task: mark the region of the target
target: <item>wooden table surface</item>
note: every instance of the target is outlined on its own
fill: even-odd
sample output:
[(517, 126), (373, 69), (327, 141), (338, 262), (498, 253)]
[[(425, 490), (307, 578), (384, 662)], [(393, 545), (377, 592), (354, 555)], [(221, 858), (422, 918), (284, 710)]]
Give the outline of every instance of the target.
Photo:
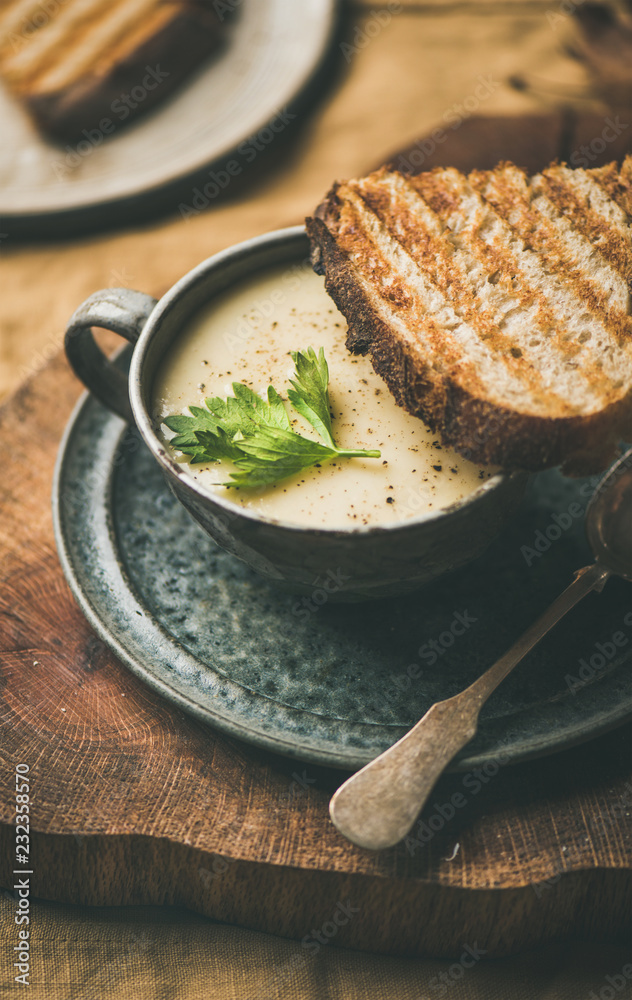
[[(66, 319), (81, 300), (101, 286), (128, 285), (159, 295), (186, 270), (214, 251), (257, 233), (302, 221), (334, 179), (363, 172), (433, 128), (451, 106), (472, 93), (482, 73), (497, 82), (478, 112), (488, 115), (541, 114), (559, 105), (551, 90), (586, 86), (586, 72), (563, 48), (572, 24), (550, 25), (544, 3), (408, 3), (366, 47), (359, 47), (349, 62), (340, 57), (337, 73), (316, 108), (279, 146), (271, 162), (252, 173), (248, 186), (187, 222), (176, 215), (146, 227), (35, 246), (2, 243), (3, 307), (0, 319), (0, 391), (6, 395), (25, 377), (28, 381), (6, 404), (0, 419), (0, 667), (1, 673), (0, 884), (8, 885), (14, 854), (14, 767), (21, 762), (30, 766), (34, 858), (31, 892), (49, 899), (95, 903), (174, 902), (230, 922), (291, 936), (328, 919), (338, 902), (349, 900), (359, 913), (335, 939), (341, 945), (415, 954), (450, 955), (474, 938), (493, 956), (568, 935), (621, 939), (627, 934), (632, 886), (630, 730), (621, 730), (544, 761), (498, 770), (445, 826), (411, 854), (403, 846), (376, 856), (354, 848), (341, 839), (327, 820), (327, 801), (340, 776), (311, 766), (303, 767), (226, 739), (171, 708), (126, 671), (90, 631), (65, 585), (54, 548), (50, 511), (51, 476), (59, 438), (80, 388), (57, 353)], [(351, 4), (343, 29), (348, 43), (371, 16), (371, 4)], [(430, 802), (444, 804), (461, 785), (462, 776), (447, 776)], [(507, 81), (518, 71), (544, 89), (518, 91)], [(586, 108), (599, 116), (607, 112), (592, 100)]]
[[(340, 945), (414, 954), (450, 954), (465, 941), (476, 939), (492, 955), (567, 935), (623, 939), (632, 909), (630, 727), (546, 760), (471, 775), (468, 787), (462, 775), (447, 775), (437, 787), (422, 819), (443, 810), (445, 826), (420, 838), (420, 844), (375, 854), (350, 846), (329, 823), (327, 805), (341, 775), (310, 765), (302, 766), (229, 739), (184, 716), (131, 676), (92, 632), (71, 597), (56, 556), (50, 512), (50, 485), (58, 442), (80, 387), (60, 356), (15, 394), (0, 415), (0, 462), (4, 471), (0, 493), (0, 660), (1, 666), (0, 885), (10, 885), (15, 849), (15, 765), (28, 765), (34, 865), (30, 891), (43, 898), (89, 903), (177, 903), (222, 920), (290, 936), (308, 924), (325, 922), (340, 900), (352, 900), (359, 913), (339, 934)], [(481, 785), (458, 813), (448, 805), (454, 792)]]

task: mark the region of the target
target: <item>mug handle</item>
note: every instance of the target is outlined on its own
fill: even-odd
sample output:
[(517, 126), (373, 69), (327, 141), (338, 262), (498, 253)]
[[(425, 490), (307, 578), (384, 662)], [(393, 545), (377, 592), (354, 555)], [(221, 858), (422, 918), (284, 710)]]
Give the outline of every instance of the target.
[(110, 288), (96, 292), (83, 302), (71, 317), (65, 333), (65, 349), (68, 360), (75, 373), (84, 384), (104, 405), (127, 421), (133, 421), (127, 376), (117, 369), (101, 350), (94, 338), (92, 330), (93, 325), (113, 331), (135, 344), (158, 300), (144, 293), (125, 288)]

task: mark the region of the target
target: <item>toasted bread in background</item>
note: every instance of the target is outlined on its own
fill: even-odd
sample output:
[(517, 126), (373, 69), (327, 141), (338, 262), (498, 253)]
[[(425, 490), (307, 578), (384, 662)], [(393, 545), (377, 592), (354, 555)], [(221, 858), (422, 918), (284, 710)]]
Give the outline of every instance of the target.
[[(222, 41), (224, 30), (211, 4), (202, 0), (49, 0), (0, 0), (0, 74), (11, 92), (23, 103), (44, 133), (58, 140), (71, 141), (84, 137), (84, 132), (98, 128), (105, 118), (115, 127), (149, 110), (174, 90)], [(104, 134), (109, 134), (109, 126), (102, 126)]]
[(349, 323), (347, 345), (353, 353), (369, 353), (376, 371), (383, 376), (398, 402), (441, 435), (442, 440), (475, 462), (497, 464), (507, 469), (538, 470), (561, 464), (572, 475), (605, 469), (620, 440), (632, 437), (632, 320), (630, 302), (632, 287), (632, 156), (620, 168), (614, 163), (596, 170), (572, 170), (556, 163), (531, 178), (511, 163), (465, 175), (452, 167), (409, 176), (385, 168), (358, 180), (337, 184), (307, 223), (315, 269), (326, 276), (326, 288)]

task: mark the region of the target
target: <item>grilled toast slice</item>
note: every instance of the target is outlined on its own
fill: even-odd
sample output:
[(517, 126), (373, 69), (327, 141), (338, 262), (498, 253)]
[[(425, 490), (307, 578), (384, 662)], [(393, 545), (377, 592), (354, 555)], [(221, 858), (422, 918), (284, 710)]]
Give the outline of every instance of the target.
[[(115, 127), (145, 112), (175, 89), (223, 40), (223, 26), (211, 4), (202, 0), (53, 0), (47, 4), (38, 0), (0, 0), (0, 75), (14, 96), (22, 102), (43, 132), (55, 139), (71, 141), (98, 127), (105, 118)], [(104, 126), (105, 135), (115, 129)]]
[(400, 405), (421, 418), (446, 442), (472, 461), (534, 471), (561, 464), (568, 474), (585, 474), (606, 468), (619, 441), (632, 437), (632, 157), (628, 156), (620, 169), (615, 163), (589, 171), (556, 164), (531, 177), (511, 163), (466, 175), (450, 167), (410, 176), (383, 168), (363, 178), (336, 185), (306, 224), (311, 241), (313, 267), (325, 275), (327, 290), (348, 321), (347, 345), (353, 353), (368, 353)]

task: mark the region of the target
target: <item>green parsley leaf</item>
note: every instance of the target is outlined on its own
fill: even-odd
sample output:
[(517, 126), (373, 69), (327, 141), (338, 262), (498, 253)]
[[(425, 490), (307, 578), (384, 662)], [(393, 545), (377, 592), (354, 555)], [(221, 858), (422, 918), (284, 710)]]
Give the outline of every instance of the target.
[(192, 464), (199, 464), (203, 462), (228, 460), (235, 462), (241, 457), (242, 453), (240, 446), (241, 442), (228, 434), (224, 428), (220, 426), (217, 431), (201, 430), (195, 432), (196, 447)]
[(171, 439), (172, 446), (186, 454), (195, 454), (199, 447), (196, 437), (196, 432), (202, 430), (209, 430), (217, 433), (218, 424), (208, 411), (196, 406), (189, 407), (192, 416), (182, 415), (175, 415), (165, 418), (164, 422), (168, 428), (176, 432), (176, 436)]
[(267, 402), (245, 384), (235, 382), (231, 384), (235, 395), (224, 400), (218, 397), (205, 400), (206, 405), (212, 414), (221, 424), (228, 433), (235, 433), (240, 430), (244, 433), (258, 425), (269, 425), (290, 429), (290, 422), (281, 398), (272, 386), (268, 387)]
[(339, 449), (334, 442), (328, 390), (329, 372), (322, 346), (317, 354), (311, 346), (306, 352), (292, 352), (296, 373), (287, 395), (295, 409), (320, 434), (324, 444), (306, 437), (293, 430), (282, 399), (272, 386), (268, 386), (267, 399), (263, 399), (248, 386), (236, 382), (232, 385), (234, 396), (224, 399), (213, 397), (205, 398), (205, 407), (189, 406), (190, 415), (171, 415), (163, 423), (176, 434), (170, 441), (171, 446), (189, 457), (191, 464), (227, 461), (232, 462), (236, 470), (224, 486), (251, 488), (269, 485), (336, 457), (380, 457), (380, 451), (357, 449)]
[(225, 483), (226, 486), (235, 485), (255, 486), (279, 481), (314, 465), (336, 457), (338, 451), (288, 430), (272, 427), (261, 427), (252, 435), (239, 443), (244, 456), (235, 462), (238, 471), (230, 474), (233, 482)]
[(317, 442), (302, 436), (291, 430), (287, 430), (275, 427), (265, 427), (261, 426), (252, 436), (240, 441), (240, 449), (248, 456), (254, 459), (273, 462), (285, 457), (294, 457), (304, 460), (308, 464), (312, 464), (333, 456), (338, 452), (335, 448), (329, 448)]
[(329, 445), (335, 447), (333, 435), (328, 388), (329, 380), (329, 371), (322, 346), (317, 357), (314, 350), (311, 346), (306, 352), (292, 352), (292, 358), (295, 364), (296, 379), (290, 381), (293, 387), (288, 392), (288, 398), (294, 407), (316, 430)]

